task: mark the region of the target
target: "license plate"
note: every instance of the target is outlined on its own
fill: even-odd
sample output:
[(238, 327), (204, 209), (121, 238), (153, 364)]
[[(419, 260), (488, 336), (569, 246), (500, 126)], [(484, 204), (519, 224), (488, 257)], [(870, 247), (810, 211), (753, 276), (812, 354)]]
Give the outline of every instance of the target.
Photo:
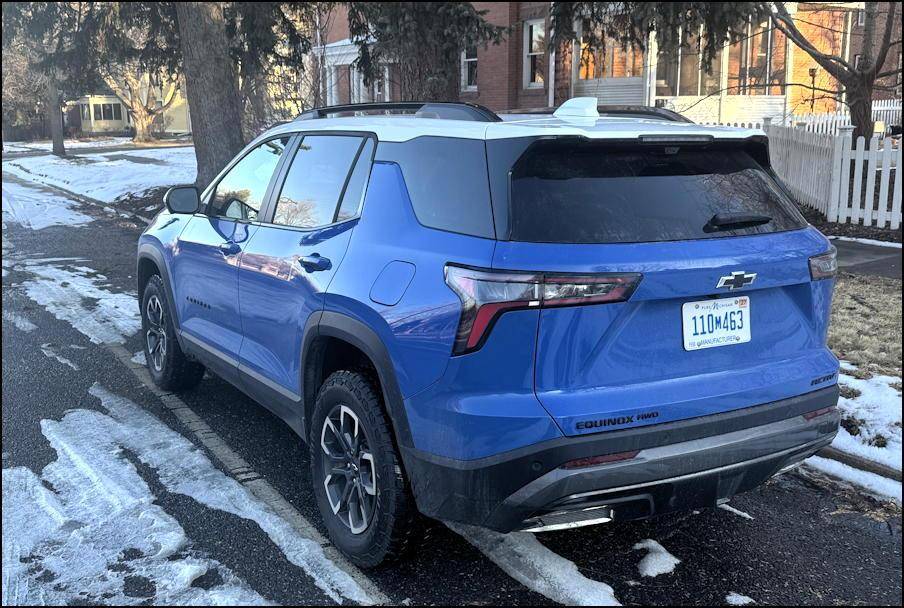
[(735, 297), (689, 302), (682, 305), (682, 316), (684, 349), (688, 351), (745, 343), (751, 341), (750, 316), (750, 302), (748, 296)]

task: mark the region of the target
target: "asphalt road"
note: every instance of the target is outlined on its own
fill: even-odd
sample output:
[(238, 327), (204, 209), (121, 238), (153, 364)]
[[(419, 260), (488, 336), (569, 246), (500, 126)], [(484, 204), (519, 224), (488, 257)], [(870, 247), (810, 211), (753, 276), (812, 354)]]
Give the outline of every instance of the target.
[[(589, 580), (609, 584), (622, 604), (693, 605), (724, 604), (729, 593), (741, 594), (763, 604), (901, 605), (901, 511), (807, 470), (787, 474), (730, 503), (748, 517), (723, 509), (709, 509), (635, 523), (625, 523), (538, 535), (539, 546), (499, 539), (486, 555), (461, 535), (440, 524), (408, 560), (363, 573), (359, 581), (389, 602), (419, 604), (551, 604), (555, 598), (578, 602)], [(177, 403), (152, 391), (122, 356), (140, 351), (140, 338), (130, 334), (122, 345), (92, 342), (83, 322), (103, 307), (98, 297), (86, 296), (68, 306), (49, 301), (35, 285), (54, 280), (64, 290), (69, 282), (41, 272), (48, 267), (86, 279), (112, 293), (134, 292), (134, 250), (139, 231), (137, 225), (83, 208), (95, 221), (79, 227), (52, 226), (35, 231), (4, 220), (2, 370), (2, 468), (26, 467), (37, 475), (63, 455), (49, 441), (52, 425), (79, 410), (107, 413), (96, 387), (137, 404), (174, 437), (187, 439), (223, 473), (235, 468), (223, 460), (223, 452), (242, 458), (287, 508), (325, 535), (309, 485), (307, 449), (288, 427), (223, 381), (210, 376)], [(181, 550), (212, 559), (266, 600), (289, 604), (331, 603), (331, 598), (256, 521), (216, 508), (196, 494), (174, 491), (168, 468), (181, 462), (150, 462), (137, 451), (124, 448), (111, 455), (130, 463), (151, 490), (151, 502), (181, 525), (189, 541)], [(646, 538), (657, 541), (680, 562), (671, 573), (643, 577), (637, 568), (648, 552), (634, 547)], [(137, 602), (162, 600), (166, 581), (126, 576), (126, 596)], [(103, 603), (109, 596), (59, 583), (74, 603)], [(46, 562), (25, 574), (39, 582), (65, 576)], [(223, 577), (213, 574), (198, 578), (194, 584), (216, 589)], [(8, 510), (26, 507), (4, 499), (4, 528)], [(577, 565), (572, 569), (548, 557), (559, 556)], [(44, 487), (53, 493), (61, 490), (45, 480)], [(128, 567), (126, 554), (117, 567)]]

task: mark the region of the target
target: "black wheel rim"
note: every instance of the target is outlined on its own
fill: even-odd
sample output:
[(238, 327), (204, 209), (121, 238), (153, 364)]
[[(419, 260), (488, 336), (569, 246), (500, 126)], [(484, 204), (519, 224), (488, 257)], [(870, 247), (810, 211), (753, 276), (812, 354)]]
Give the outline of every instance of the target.
[(147, 323), (146, 340), (148, 362), (157, 372), (162, 371), (167, 351), (167, 340), (165, 328), (165, 317), (162, 303), (156, 295), (152, 295), (147, 302), (145, 313)]
[(340, 404), (334, 407), (324, 421), (321, 433), (323, 484), (333, 514), (355, 535), (363, 533), (372, 522), (377, 498), (377, 480), (374, 459), (364, 429), (357, 416), (348, 406)]

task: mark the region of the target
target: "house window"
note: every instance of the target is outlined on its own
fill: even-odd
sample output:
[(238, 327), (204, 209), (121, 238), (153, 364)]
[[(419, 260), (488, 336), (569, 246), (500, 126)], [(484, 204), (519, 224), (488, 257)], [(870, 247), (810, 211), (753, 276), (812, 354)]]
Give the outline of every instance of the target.
[(701, 46), (702, 42), (702, 28), (695, 31), (684, 30), (680, 32), (682, 44), (674, 55), (659, 54), (656, 67), (656, 96), (701, 96), (719, 94), (721, 87), (721, 69), (723, 49), (719, 49), (709, 66), (704, 65)]
[(865, 26), (866, 22), (866, 14), (865, 10), (861, 9), (862, 10), (857, 10), (857, 25), (862, 27)]
[(477, 91), (477, 50), (476, 45), (463, 50), (461, 61), (461, 79), (463, 91)]
[(112, 104), (113, 118), (115, 120), (122, 121), (122, 108), (121, 104)]
[(524, 54), (523, 58), (524, 84), (525, 88), (542, 88), (544, 84), (545, 52), (546, 48), (544, 19), (529, 20), (524, 22)]
[(100, 104), (92, 104), (93, 112), (93, 119), (96, 120), (102, 120), (102, 109)]
[(773, 28), (768, 27), (768, 21), (757, 24), (748, 24), (747, 37), (729, 47), (728, 95), (784, 95), (786, 77), (785, 63), (786, 41), (784, 34)]
[(860, 68), (861, 59), (862, 55), (860, 54), (855, 54), (854, 59), (853, 65), (855, 70), (859, 70)]
[[(608, 37), (602, 42), (604, 48), (591, 50), (588, 36), (582, 34), (581, 43), (581, 52), (578, 76), (579, 80), (586, 80), (604, 78), (641, 77), (643, 68), (643, 54), (641, 50), (634, 47), (624, 48), (622, 44), (612, 38)], [(582, 32), (586, 32), (590, 22), (585, 21), (582, 27)]]

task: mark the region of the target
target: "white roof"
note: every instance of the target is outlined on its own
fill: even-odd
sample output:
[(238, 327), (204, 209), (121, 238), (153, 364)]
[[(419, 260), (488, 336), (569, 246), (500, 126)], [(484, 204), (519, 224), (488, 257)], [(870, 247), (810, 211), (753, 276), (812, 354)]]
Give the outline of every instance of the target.
[(658, 135), (665, 136), (708, 135), (716, 139), (736, 139), (765, 134), (762, 130), (741, 128), (699, 125), (690, 123), (623, 117), (575, 118), (558, 118), (549, 115), (501, 122), (485, 122), (427, 118), (399, 114), (395, 115), (374, 115), (298, 120), (276, 126), (264, 134), (261, 138), (288, 132), (307, 131), (361, 131), (374, 133), (380, 141), (401, 142), (422, 136), (434, 136), (486, 140), (539, 136), (580, 136), (592, 139), (633, 139), (641, 136)]

